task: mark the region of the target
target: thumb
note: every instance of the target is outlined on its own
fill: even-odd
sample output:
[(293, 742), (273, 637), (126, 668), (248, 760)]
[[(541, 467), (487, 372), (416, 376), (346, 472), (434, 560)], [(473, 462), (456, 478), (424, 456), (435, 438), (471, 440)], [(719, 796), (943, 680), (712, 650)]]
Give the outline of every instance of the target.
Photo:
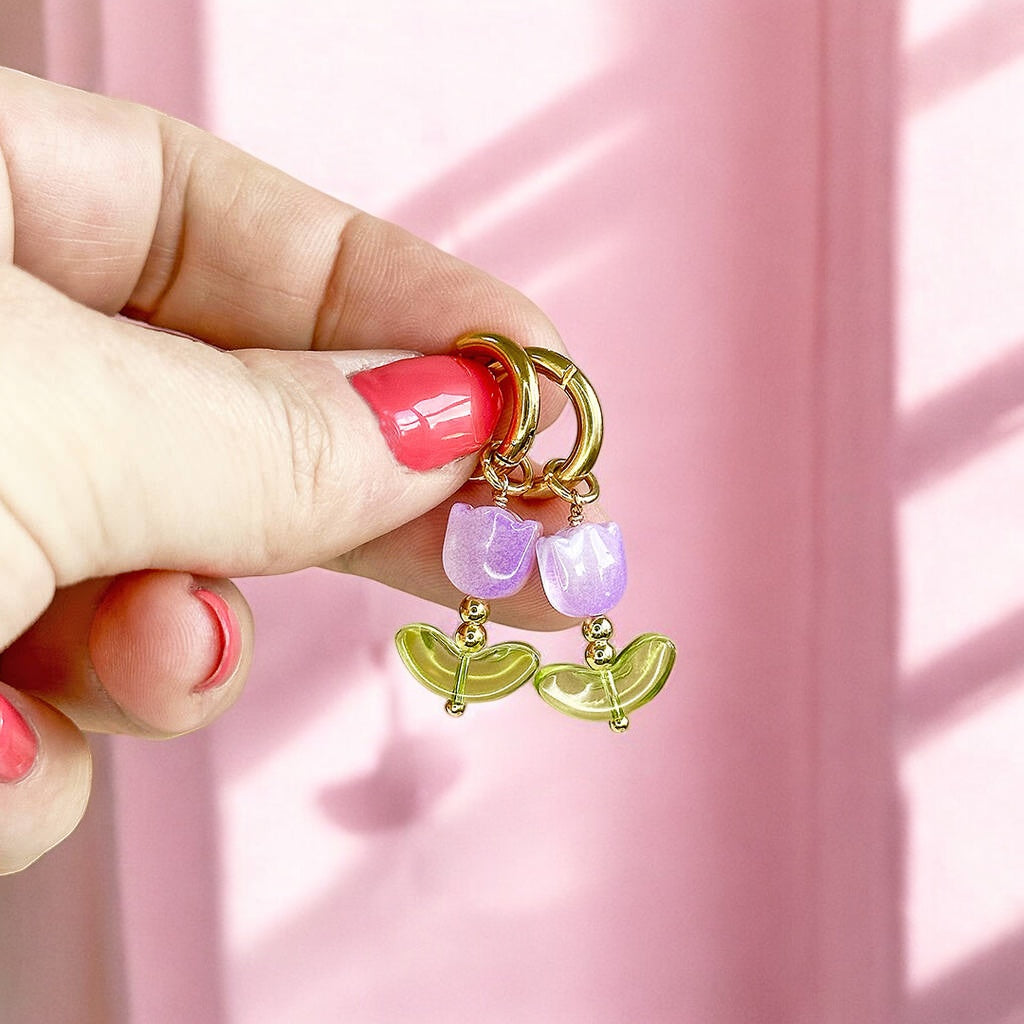
[[(7, 267), (0, 275), (0, 318), (5, 322), (5, 371), (0, 380), (0, 407), (6, 443), (0, 447), (0, 539), (18, 535), (34, 548), (10, 562), (35, 575), (49, 571), (56, 586), (145, 567), (198, 571), (215, 577), (281, 572), (329, 560), (422, 514), (458, 488), (473, 471), (471, 455), (486, 444), (500, 413), (500, 395), (491, 374), (480, 364), (448, 356), (411, 357), (381, 367), (382, 353), (243, 350), (233, 354), (87, 310), (25, 273)], [(39, 588), (7, 575), (5, 608)]]

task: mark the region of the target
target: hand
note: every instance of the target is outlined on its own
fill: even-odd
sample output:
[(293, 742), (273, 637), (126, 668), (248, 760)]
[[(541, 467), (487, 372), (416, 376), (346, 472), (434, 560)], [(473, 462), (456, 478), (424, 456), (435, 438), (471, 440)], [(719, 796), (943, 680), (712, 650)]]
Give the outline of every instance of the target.
[[(84, 811), (91, 763), (82, 729), (164, 737), (199, 728), (225, 710), (239, 694), (252, 656), (252, 621), (243, 598), (224, 576), (278, 573), (323, 563), (450, 603), (459, 598), (440, 570), (446, 499), (464, 486), (498, 412), (487, 371), (447, 357), (391, 363), (411, 353), (446, 353), (460, 333), (480, 328), (507, 334), (524, 344), (562, 348), (552, 325), (520, 294), (397, 228), (320, 194), (193, 127), (140, 107), (93, 96), (0, 69), (0, 559), (0, 874), (24, 867), (72, 831)], [(388, 433), (389, 415), (426, 398), (431, 387), (459, 396), (456, 416), (440, 424), (423, 422), (405, 442)], [(538, 629), (564, 624), (535, 585), (494, 608), (495, 615)]]

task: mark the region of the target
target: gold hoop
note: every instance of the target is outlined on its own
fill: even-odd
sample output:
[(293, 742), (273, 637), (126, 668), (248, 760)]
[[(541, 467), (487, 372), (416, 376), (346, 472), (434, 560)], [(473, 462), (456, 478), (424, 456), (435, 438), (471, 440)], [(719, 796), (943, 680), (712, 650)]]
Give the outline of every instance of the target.
[(577, 420), (577, 436), (570, 454), (564, 459), (552, 459), (546, 464), (543, 476), (524, 494), (525, 498), (540, 498), (555, 494), (560, 497), (573, 494), (575, 485), (582, 481), (588, 485), (588, 492), (576, 500), (591, 501), (597, 497), (597, 483), (591, 472), (599, 454), (603, 438), (603, 415), (597, 394), (589, 380), (575, 364), (562, 354), (541, 348), (527, 348), (526, 352), (531, 362), (543, 376), (557, 384), (567, 395), (574, 409)]
[(504, 373), (504, 379), (508, 381), (512, 404), (510, 421), (504, 437), (494, 444), (489, 456), (510, 472), (520, 465), (534, 441), (538, 427), (540, 400), (537, 376), (533, 363), (524, 349), (509, 339), (496, 334), (475, 333), (462, 336), (454, 344), (459, 354), (485, 361), (489, 367), (497, 364)]

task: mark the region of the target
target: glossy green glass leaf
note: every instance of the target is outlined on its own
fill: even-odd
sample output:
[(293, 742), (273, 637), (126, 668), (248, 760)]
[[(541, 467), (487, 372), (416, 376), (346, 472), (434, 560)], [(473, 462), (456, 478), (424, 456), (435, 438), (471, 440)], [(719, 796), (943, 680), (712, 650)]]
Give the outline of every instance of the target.
[(636, 638), (620, 652), (610, 667), (599, 669), (573, 664), (554, 664), (541, 667), (534, 680), (538, 692), (545, 701), (562, 712), (581, 719), (610, 721), (624, 716), (653, 699), (665, 684), (675, 661), (675, 646), (666, 636), (648, 632)]
[(413, 676), (434, 693), (450, 698), (457, 693), (463, 701), (474, 702), (498, 699), (513, 691), (527, 681), (536, 670), (539, 663), (539, 655), (532, 647), (524, 643), (512, 641), (495, 644), (473, 653), (463, 653), (456, 642), (434, 627), (426, 624), (411, 624), (400, 629), (396, 636), (396, 644), (400, 657)]

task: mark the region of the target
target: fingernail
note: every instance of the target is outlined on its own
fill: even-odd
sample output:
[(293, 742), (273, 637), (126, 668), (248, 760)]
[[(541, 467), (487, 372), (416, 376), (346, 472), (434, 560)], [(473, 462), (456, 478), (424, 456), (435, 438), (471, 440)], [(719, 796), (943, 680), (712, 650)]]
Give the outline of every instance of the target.
[(203, 693), (217, 688), (225, 683), (237, 668), (241, 653), (241, 630), (238, 618), (228, 602), (221, 595), (201, 587), (191, 591), (209, 610), (219, 631), (221, 646), (219, 657), (211, 674), (193, 688), (193, 693)]
[(481, 450), (490, 439), (501, 412), (501, 395), (493, 376), (480, 362), (452, 356), (437, 355), (397, 360), (353, 375), (350, 382), (377, 415), (381, 430), (393, 454), (400, 463), (414, 470), (430, 470)]
[(36, 760), (38, 745), (37, 738), (22, 716), (6, 698), (0, 696), (0, 782), (7, 783), (17, 782), (27, 776)]

